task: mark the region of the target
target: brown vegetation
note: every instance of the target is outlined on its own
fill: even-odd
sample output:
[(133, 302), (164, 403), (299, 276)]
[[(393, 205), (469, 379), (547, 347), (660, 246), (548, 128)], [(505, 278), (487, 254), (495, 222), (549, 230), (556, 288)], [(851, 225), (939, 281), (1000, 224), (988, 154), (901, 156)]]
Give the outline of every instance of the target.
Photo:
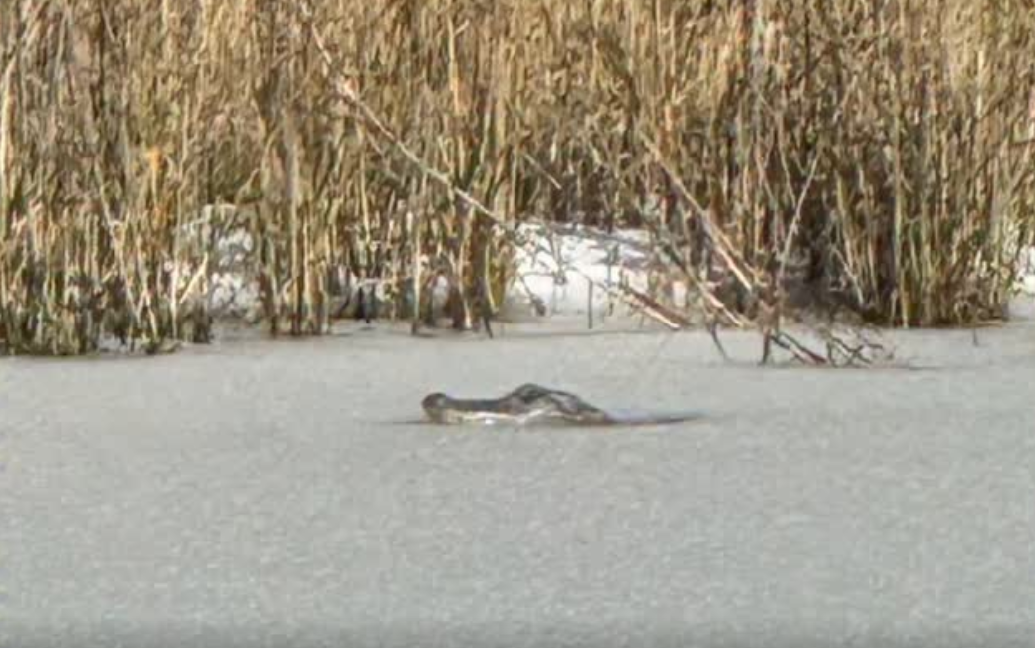
[(647, 227), (669, 262), (697, 288), (700, 308), (718, 323), (758, 323), (777, 336), (794, 288), (880, 324), (962, 323), (998, 316), (1010, 288), (1018, 246), (1031, 243), (1035, 195), (1035, 7), (1019, 0), (880, 0), (685, 2), (669, 0), (396, 0), (281, 2), (270, 0), (13, 0), (0, 7), (0, 347), (10, 352), (83, 353), (109, 334), (159, 350), (166, 340), (207, 337), (206, 296), (214, 252), (190, 229), (206, 205), (234, 204), (254, 238), (265, 319), (274, 332), (318, 333), (327, 329), (340, 275), (384, 279), (395, 294), (395, 316), (426, 319), (429, 280), (442, 275), (450, 281), (455, 325), (465, 327), (491, 315), (508, 282), (514, 225), (530, 220)]

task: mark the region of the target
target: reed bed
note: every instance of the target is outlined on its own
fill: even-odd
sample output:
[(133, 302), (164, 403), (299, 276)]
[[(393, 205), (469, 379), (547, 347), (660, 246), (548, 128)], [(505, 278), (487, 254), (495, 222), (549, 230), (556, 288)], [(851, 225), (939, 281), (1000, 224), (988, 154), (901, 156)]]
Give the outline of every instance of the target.
[[(179, 339), (207, 340), (220, 232), (244, 231), (265, 321), (273, 333), (321, 334), (356, 285), (375, 280), (386, 288), (378, 315), (411, 319), (415, 328), (432, 319), (429, 285), (443, 277), (450, 287), (449, 316), (460, 329), (489, 323), (512, 278), (517, 225), (531, 223), (647, 228), (664, 263), (694, 287), (698, 306), (714, 323), (758, 324), (770, 335), (796, 307), (837, 307), (871, 323), (910, 325), (960, 324), (999, 316), (1014, 280), (1015, 258), (1032, 241), (1035, 183), (1035, 7), (1020, 0), (760, 0), (725, 3), (660, 0), (394, 0), (291, 2), (264, 0), (16, 0), (0, 5), (0, 345), (9, 353), (85, 354), (112, 336), (154, 352)], [(668, 313), (649, 295), (633, 294), (630, 301), (678, 324), (686, 314)]]

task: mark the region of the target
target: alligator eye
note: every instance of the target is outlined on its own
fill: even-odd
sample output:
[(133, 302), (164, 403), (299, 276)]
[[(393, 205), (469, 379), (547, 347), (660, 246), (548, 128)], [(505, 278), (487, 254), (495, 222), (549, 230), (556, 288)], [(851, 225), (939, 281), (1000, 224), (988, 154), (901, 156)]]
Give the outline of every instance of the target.
[(448, 406), (450, 399), (447, 395), (440, 393), (434, 393), (425, 397), (422, 402), (422, 407), (426, 410), (440, 410)]

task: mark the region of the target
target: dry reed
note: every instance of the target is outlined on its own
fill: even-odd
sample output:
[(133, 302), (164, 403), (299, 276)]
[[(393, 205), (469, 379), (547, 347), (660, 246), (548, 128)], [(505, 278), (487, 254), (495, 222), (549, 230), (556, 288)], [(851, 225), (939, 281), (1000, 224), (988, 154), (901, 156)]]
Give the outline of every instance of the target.
[[(432, 319), (429, 285), (441, 276), (451, 288), (449, 311), (455, 327), (488, 326), (511, 280), (516, 225), (528, 222), (645, 227), (673, 270), (687, 279), (712, 323), (757, 324), (778, 344), (791, 344), (780, 324), (798, 306), (838, 307), (876, 324), (953, 324), (998, 317), (1012, 287), (1016, 255), (1032, 241), (1035, 200), (1035, 8), (1023, 1), (759, 0), (739, 3), (613, 0), (584, 3), (553, 0), (387, 0), (286, 3), (269, 0), (19, 0), (0, 5), (0, 348), (12, 353), (87, 353), (112, 336), (157, 352), (176, 339), (207, 340), (217, 240), (192, 226), (210, 205), (229, 204), (254, 243), (254, 272), (269, 330), (300, 334), (325, 332), (348, 285), (385, 285), (378, 315), (410, 318), (415, 328)], [(663, 321), (682, 327), (688, 317), (646, 295), (609, 287)]]

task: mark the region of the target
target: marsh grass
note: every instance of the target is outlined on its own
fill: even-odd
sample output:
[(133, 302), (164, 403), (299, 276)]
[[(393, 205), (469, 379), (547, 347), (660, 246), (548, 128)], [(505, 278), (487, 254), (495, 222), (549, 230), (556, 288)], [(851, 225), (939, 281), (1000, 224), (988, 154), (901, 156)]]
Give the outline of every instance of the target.
[[(449, 316), (460, 329), (489, 323), (513, 275), (514, 226), (523, 222), (645, 227), (670, 268), (687, 279), (713, 324), (759, 325), (780, 343), (780, 324), (806, 294), (809, 304), (850, 311), (866, 322), (910, 325), (957, 324), (998, 317), (1014, 280), (1015, 258), (1032, 239), (1035, 178), (1035, 8), (1021, 0), (971, 1), (756, 0), (752, 2), (387, 0), (287, 3), (270, 0), (17, 0), (0, 5), (0, 345), (10, 353), (88, 353), (109, 336), (156, 351), (174, 339), (206, 340), (211, 319), (207, 301), (217, 241), (200, 245), (188, 226), (210, 205), (228, 203), (246, 212), (265, 321), (273, 333), (314, 334), (328, 330), (344, 276), (388, 286), (387, 316), (410, 318), (415, 329), (430, 320), (429, 285), (441, 276), (450, 285)], [(684, 317), (643, 294), (621, 296), (678, 327)]]

